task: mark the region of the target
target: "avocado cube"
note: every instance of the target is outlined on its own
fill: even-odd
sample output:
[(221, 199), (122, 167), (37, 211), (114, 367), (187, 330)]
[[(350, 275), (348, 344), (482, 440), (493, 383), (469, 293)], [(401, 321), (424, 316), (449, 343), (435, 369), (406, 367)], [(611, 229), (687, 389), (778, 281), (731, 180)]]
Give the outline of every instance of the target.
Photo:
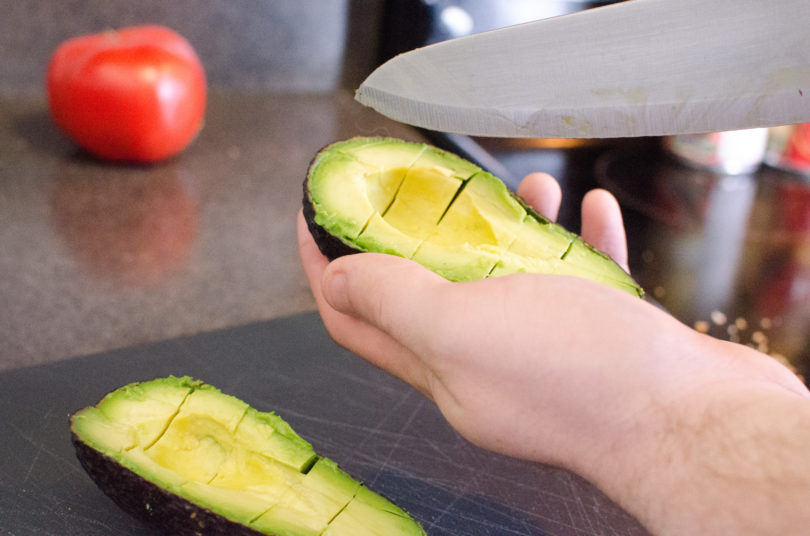
[(149, 390), (145, 390), (141, 385), (136, 384), (123, 391), (116, 391), (106, 396), (98, 405), (98, 409), (112, 422), (124, 425), (132, 425), (138, 444), (148, 445), (154, 442), (166, 428), (170, 420), (176, 413), (188, 394), (193, 390), (190, 386), (168, 382), (156, 382)]
[(418, 535), (423, 534), (420, 528), (413, 525), (405, 512), (383, 497), (373, 493), (363, 486), (358, 492), (355, 498), (337, 516), (329, 525), (323, 533), (323, 536), (387, 536), (393, 533)]
[(413, 260), (425, 266), (431, 266), (431, 270), (449, 280), (456, 281), (471, 281), (485, 278), (497, 263), (500, 257), (500, 253), (497, 248), (490, 246), (475, 246), (468, 244), (442, 245), (426, 239), (419, 247), (412, 257)]
[(462, 181), (437, 169), (431, 168), (411, 168), (406, 175), (389, 209), (383, 216), (386, 222), (406, 235), (418, 240), (423, 240), (434, 231), (441, 217), (459, 189), (462, 185)]
[(334, 154), (317, 161), (311, 172), (311, 188), (315, 188), (322, 193), (316, 205), (316, 220), (318, 224), (331, 229), (339, 236), (350, 239), (357, 238), (368, 220), (376, 211), (366, 194), (366, 176), (379, 176), (379, 169), (342, 154)]
[(437, 151), (430, 147), (425, 146), (425, 150), (422, 151), (416, 160), (411, 163), (410, 167), (414, 169), (434, 169), (443, 175), (448, 176), (452, 176), (462, 181), (466, 180), (475, 174), (481, 171), (479, 167), (449, 152), (445, 152)]
[(423, 241), (406, 234), (390, 223), (379, 214), (375, 214), (371, 218), (366, 227), (355, 242), (358, 248), (364, 251), (384, 253), (395, 255), (410, 259)]
[[(134, 427), (129, 424), (109, 419), (98, 407), (91, 406), (73, 416), (73, 427), (82, 433), (92, 435), (93, 444), (95, 448), (116, 452), (128, 450), (138, 445), (139, 440)], [(147, 434), (150, 439), (152, 434)]]
[(402, 144), (393, 144), (386, 138), (365, 138), (359, 137), (352, 140), (335, 145), (334, 150), (327, 152), (332, 153), (337, 152), (355, 159), (378, 170), (402, 167), (408, 169), (425, 151), (428, 147), (423, 144), (410, 143)]
[(249, 408), (245, 417), (239, 424), (234, 435), (236, 441), (242, 444), (254, 445), (258, 453), (284, 464), (299, 472), (303, 471), (307, 467), (311, 466), (316, 454), (311, 444), (304, 440), (293, 431), (286, 422), (275, 414), (262, 412)]

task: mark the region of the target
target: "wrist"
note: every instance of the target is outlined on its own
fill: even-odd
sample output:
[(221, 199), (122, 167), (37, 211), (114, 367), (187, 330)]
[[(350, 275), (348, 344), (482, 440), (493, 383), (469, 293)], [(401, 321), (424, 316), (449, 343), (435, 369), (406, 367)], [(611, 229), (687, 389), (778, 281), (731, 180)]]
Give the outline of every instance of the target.
[[(721, 375), (715, 370), (674, 396), (652, 408), (626, 440), (616, 444), (617, 453), (612, 475), (609, 464), (599, 477), (606, 484), (602, 487), (655, 534), (789, 534), (801, 531), (810, 521), (805, 512), (806, 491), (810, 486), (810, 468), (805, 455), (810, 439), (810, 400), (792, 391), (790, 383), (766, 362), (760, 362), (765, 356), (746, 355), (746, 351), (724, 348), (725, 356), (753, 360), (744, 367), (746, 374), (734, 366)], [(781, 381), (771, 381), (774, 375)]]

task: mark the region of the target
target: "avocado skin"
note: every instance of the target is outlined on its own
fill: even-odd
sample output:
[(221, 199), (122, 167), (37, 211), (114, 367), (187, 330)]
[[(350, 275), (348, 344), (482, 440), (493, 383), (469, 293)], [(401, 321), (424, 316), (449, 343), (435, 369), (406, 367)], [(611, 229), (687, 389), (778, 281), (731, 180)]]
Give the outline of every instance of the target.
[[(311, 200), (309, 188), (309, 180), (303, 181), (303, 200), (302, 204), (303, 214), (308, 228), (321, 253), (331, 261), (339, 257), (357, 253), (362, 252), (348, 245), (338, 238), (334, 236), (321, 226), (315, 220), (315, 210)], [(315, 159), (313, 159), (310, 167), (315, 164)], [(321, 150), (326, 150), (330, 146), (326, 146)]]
[(156, 485), (123, 466), (110, 457), (85, 444), (72, 431), (71, 438), (79, 462), (97, 486), (123, 510), (132, 516), (159, 528), (162, 532), (179, 536), (221, 535), (246, 536), (268, 536), (192, 503)]
[[(332, 234), (315, 221), (315, 209), (311, 199), (311, 193), (309, 187), (309, 175), (318, 160), (318, 156), (336, 145), (341, 145), (344, 141), (336, 141), (321, 148), (311, 160), (308, 169), (307, 174), (303, 182), (303, 199), (302, 206), (304, 218), (316, 244), (323, 255), (331, 261), (342, 256), (365, 252), (353, 247)], [(395, 143), (403, 141), (398, 139), (380, 137), (376, 138), (368, 137), (369, 141), (373, 139)], [(436, 152), (451, 154), (445, 150), (433, 147)], [(521, 203), (523, 202), (515, 196)]]
[[(342, 256), (364, 252), (365, 250), (354, 247), (331, 233), (315, 221), (316, 215), (310, 188), (310, 177), (321, 156), (332, 148), (363, 137), (359, 137), (348, 140), (334, 142), (321, 148), (311, 160), (303, 184), (303, 194), (302, 211), (308, 228), (316, 244), (323, 255), (330, 261)], [(575, 238), (594, 256), (613, 262), (609, 256), (583, 240), (575, 234), (567, 231), (538, 212), (524, 200), (514, 192), (509, 191), (509, 196), (513, 199), (533, 218), (539, 222), (552, 225)], [(632, 282), (632, 289), (624, 289), (642, 299), (645, 295), (644, 289), (634, 281), (627, 271), (617, 266), (628, 278), (628, 283)], [(377, 137), (367, 137), (366, 140), (373, 141), (385, 141), (393, 143), (401, 143), (405, 140), (393, 138)], [(438, 154), (453, 154), (440, 148), (427, 146)]]
[[(326, 530), (335, 519), (337, 533), (353, 532), (367, 522), (383, 530), (382, 534), (426, 534), (418, 522), (384, 496), (371, 490), (337, 466), (334, 461), (316, 454), (311, 445), (274, 413), (256, 410), (243, 401), (189, 376), (169, 376), (125, 385), (105, 395), (96, 405), (86, 407), (72, 414), (69, 420), (71, 439), (78, 461), (93, 482), (124, 511), (168, 534), (187, 535), (230, 535), (289, 536), (312, 533), (322, 524)], [(206, 459), (211, 454), (216, 461), (218, 440), (223, 440), (232, 463), (222, 474), (231, 481), (221, 489), (246, 493), (242, 498), (230, 494), (218, 495), (216, 486), (201, 495), (185, 489), (185, 484), (207, 484)], [(341, 514), (357, 499), (366, 505), (372, 497), (378, 506), (361, 516)], [(168, 443), (153, 461), (158, 465), (143, 464), (144, 445), (157, 446), (168, 436)], [(191, 460), (204, 467), (202, 481), (195, 465), (185, 466), (191, 473), (183, 477), (172, 461)], [(285, 488), (279, 494), (255, 495), (253, 485), (278, 487), (275, 481)], [(267, 470), (260, 460), (263, 456), (279, 468)], [(182, 422), (173, 439), (171, 433), (174, 422)], [(220, 436), (223, 429), (234, 443)], [(202, 444), (202, 456), (196, 452)], [(220, 458), (222, 468), (228, 462)]]

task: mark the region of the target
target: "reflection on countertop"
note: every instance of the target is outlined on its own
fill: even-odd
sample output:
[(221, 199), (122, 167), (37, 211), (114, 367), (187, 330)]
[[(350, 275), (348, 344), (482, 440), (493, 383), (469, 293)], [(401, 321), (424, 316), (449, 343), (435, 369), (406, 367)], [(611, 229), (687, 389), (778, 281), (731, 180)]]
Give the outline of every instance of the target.
[[(386, 119), (354, 102), (348, 91), (327, 95), (221, 93), (212, 95), (204, 130), (192, 146), (179, 157), (155, 166), (123, 166), (100, 163), (79, 151), (51, 125), (44, 100), (35, 98), (0, 102), (0, 369), (8, 369), (278, 317), (315, 308), (297, 256), (295, 225), (304, 175), (314, 153), (329, 142), (355, 135), (387, 135), (441, 144), (439, 139)], [(800, 176), (766, 167), (750, 175), (727, 176), (691, 168), (669, 157), (655, 138), (547, 146), (477, 140), (479, 150), (504, 173), (510, 187), (531, 170), (556, 174), (566, 192), (559, 221), (578, 231), (580, 199), (588, 189), (601, 186), (615, 193), (623, 208), (629, 238), (631, 271), (652, 297), (681, 321), (718, 337), (748, 344), (791, 363), (804, 377), (810, 377), (810, 186)]]
[(172, 165), (158, 167), (145, 174), (139, 169), (119, 167), (111, 174), (110, 166), (91, 165), (61, 165), (54, 175), (49, 205), (54, 233), (60, 238), (67, 250), (88, 275), (113, 279), (125, 285), (148, 286), (157, 284), (187, 264), (199, 230), (199, 204), (194, 191), (194, 178)]
[(602, 187), (614, 193), (622, 207), (629, 239), (631, 272), (652, 297), (679, 320), (716, 337), (749, 345), (788, 363), (800, 374), (810, 379), (810, 181), (800, 175), (764, 166), (748, 175), (724, 175), (688, 166), (666, 152), (657, 138), (584, 143), (575, 148), (533, 147), (529, 144), (480, 140), (481, 145), (518, 177), (537, 169), (558, 175), (566, 197), (560, 215), (561, 222), (575, 231), (579, 225), (578, 207), (582, 196), (589, 188)]
[(810, 184), (802, 176), (764, 166), (753, 174), (730, 176), (690, 168), (664, 155), (605, 154), (597, 164), (597, 181), (615, 193), (625, 207), (633, 229), (630, 239), (636, 243), (638, 274), (649, 290), (668, 310), (683, 321), (719, 338), (747, 344), (790, 364), (801, 375), (810, 378), (810, 213)]
[(128, 166), (100, 163), (78, 150), (52, 126), (44, 100), (35, 98), (0, 101), (0, 299), (0, 370), (36, 364), (116, 348), (283, 316), (315, 308), (297, 256), (295, 216), (301, 202), (302, 183), (310, 160), (322, 145), (353, 135), (391, 135), (420, 141), (417, 131), (387, 120), (354, 102), (348, 92), (329, 95), (215, 94), (210, 97), (205, 127), (190, 149), (178, 157), (155, 166)]

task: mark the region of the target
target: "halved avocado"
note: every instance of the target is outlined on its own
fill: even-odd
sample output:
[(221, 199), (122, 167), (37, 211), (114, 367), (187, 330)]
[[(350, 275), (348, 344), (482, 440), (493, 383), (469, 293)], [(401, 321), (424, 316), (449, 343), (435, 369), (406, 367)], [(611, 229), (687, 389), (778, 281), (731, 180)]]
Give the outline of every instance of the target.
[(390, 138), (358, 137), (328, 145), (317, 154), (310, 165), (304, 187), (303, 208), (308, 227), (323, 254), (330, 259), (357, 252), (387, 253), (411, 259), (452, 281), (469, 281), (521, 272), (557, 274), (586, 278), (615, 287), (639, 297), (643, 296), (643, 290), (618, 264), (574, 234), (539, 214), (508, 189), (501, 180), (462, 158), (432, 146)]
[(300, 536), (338, 535), (396, 536), (425, 535), (423, 528), (404, 511), (347, 474), (332, 461), (321, 456), (279, 416), (251, 408), (246, 403), (190, 377), (169, 377), (124, 386), (106, 395), (97, 405), (82, 409), (71, 417), (72, 440), (81, 464), (98, 486), (128, 513), (156, 524), (169, 534), (214, 534)]

